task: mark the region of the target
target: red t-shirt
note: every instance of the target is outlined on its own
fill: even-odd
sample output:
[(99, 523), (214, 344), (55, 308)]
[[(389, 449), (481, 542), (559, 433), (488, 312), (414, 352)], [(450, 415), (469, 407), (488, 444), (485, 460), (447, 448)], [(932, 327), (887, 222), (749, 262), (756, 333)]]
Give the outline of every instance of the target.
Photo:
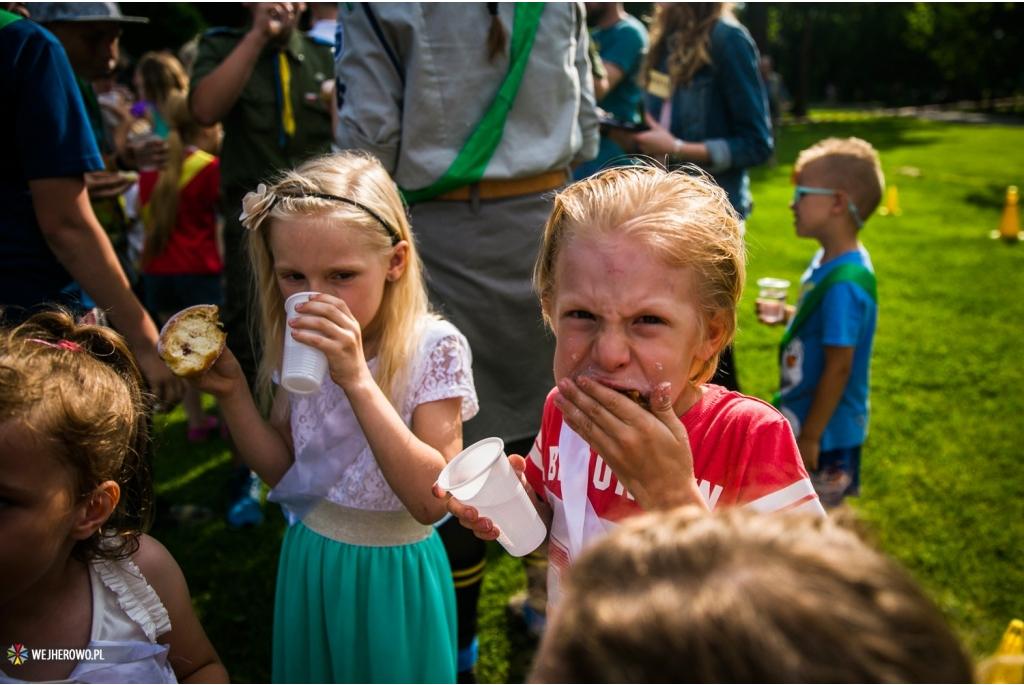
[[(220, 180), (219, 158), (214, 157), (179, 193), (179, 203), (177, 221), (166, 248), (143, 269), (144, 273), (152, 275), (201, 275), (220, 274), (223, 270), (223, 264), (217, 249), (216, 236), (216, 211), (219, 194)], [(142, 206), (149, 202), (159, 174), (157, 171), (142, 171), (139, 180), (139, 199)], [(193, 150), (186, 159), (197, 153)]]
[[(804, 467), (789, 424), (781, 414), (768, 404), (715, 385), (707, 385), (703, 398), (680, 418), (688, 433), (698, 487), (709, 507), (724, 506), (745, 506), (760, 512), (797, 511), (825, 515)], [(644, 512), (604, 461), (564, 425), (561, 413), (553, 403), (554, 389), (546, 401), (539, 435), (527, 460), (526, 478), (538, 495), (552, 507), (554, 513), (549, 542), (548, 597), (552, 606), (558, 602), (560, 578), (572, 561), (570, 519), (582, 522), (582, 546), (617, 528), (617, 522)], [(583, 445), (589, 456), (586, 485), (585, 512), (567, 515), (563, 493), (564, 477), (573, 482), (574, 473), (564, 473), (561, 462), (569, 457), (559, 452), (564, 440)]]

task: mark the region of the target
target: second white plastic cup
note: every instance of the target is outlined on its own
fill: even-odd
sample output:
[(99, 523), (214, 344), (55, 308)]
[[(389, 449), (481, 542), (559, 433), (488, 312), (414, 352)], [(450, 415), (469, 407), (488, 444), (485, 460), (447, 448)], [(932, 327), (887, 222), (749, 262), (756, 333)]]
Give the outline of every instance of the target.
[(301, 292), (291, 296), (285, 301), (286, 316), (286, 327), (281, 378), (281, 384), (286, 390), (298, 394), (309, 394), (317, 391), (321, 386), (328, 367), (326, 355), (322, 351), (297, 341), (291, 335), (292, 329), (287, 321), (297, 316), (295, 305), (307, 301), (316, 292)]
[(503, 441), (498, 438), (487, 438), (472, 445), (451, 460), (442, 471), (438, 479), (438, 485), (462, 503), (475, 508), (481, 517), (489, 518), (501, 531), (498, 541), (512, 556), (521, 557), (537, 549), (543, 542), (547, 534), (547, 529), (530, 500), (526, 491), (505, 455)]

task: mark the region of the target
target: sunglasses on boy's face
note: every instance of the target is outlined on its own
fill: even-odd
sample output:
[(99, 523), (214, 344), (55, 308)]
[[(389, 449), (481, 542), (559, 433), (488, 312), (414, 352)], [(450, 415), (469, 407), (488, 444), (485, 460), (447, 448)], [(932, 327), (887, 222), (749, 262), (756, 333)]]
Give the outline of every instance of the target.
[[(795, 189), (792, 204), (796, 205), (800, 202), (803, 196), (808, 194), (819, 195), (838, 195), (840, 191), (834, 189), (806, 187), (797, 185)], [(849, 210), (858, 229), (863, 227), (863, 222), (859, 216), (857, 209), (851, 198), (847, 197), (847, 202)]]

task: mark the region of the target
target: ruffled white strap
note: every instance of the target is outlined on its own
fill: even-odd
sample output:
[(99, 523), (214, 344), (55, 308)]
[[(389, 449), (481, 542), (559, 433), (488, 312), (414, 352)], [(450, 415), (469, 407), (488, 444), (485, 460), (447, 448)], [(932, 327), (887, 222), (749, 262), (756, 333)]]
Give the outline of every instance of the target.
[(114, 592), (121, 607), (132, 620), (141, 627), (150, 641), (155, 644), (157, 638), (171, 630), (171, 625), (168, 613), (156, 592), (148, 583), (137, 566), (129, 558), (118, 561), (99, 560), (93, 563), (103, 584)]

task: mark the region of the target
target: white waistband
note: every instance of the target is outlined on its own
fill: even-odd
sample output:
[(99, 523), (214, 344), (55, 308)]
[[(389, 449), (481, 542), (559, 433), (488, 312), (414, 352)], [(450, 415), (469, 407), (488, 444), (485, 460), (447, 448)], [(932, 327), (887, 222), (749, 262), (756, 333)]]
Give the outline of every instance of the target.
[(431, 526), (422, 524), (415, 520), (408, 511), (375, 511), (351, 508), (324, 499), (308, 514), (303, 518), (302, 523), (312, 531), (335, 541), (361, 546), (374, 547), (396, 546), (416, 543), (429, 538), (435, 529)]

